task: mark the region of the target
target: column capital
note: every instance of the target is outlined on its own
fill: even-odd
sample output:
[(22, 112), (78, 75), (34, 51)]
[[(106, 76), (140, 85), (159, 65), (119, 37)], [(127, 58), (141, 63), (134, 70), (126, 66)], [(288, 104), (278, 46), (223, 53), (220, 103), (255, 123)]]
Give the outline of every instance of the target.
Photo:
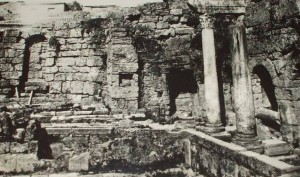
[(205, 14), (204, 15), (200, 15), (200, 24), (202, 29), (213, 29), (214, 27), (215, 18), (211, 15)]
[(230, 25), (235, 25), (240, 26), (244, 25), (244, 15), (240, 15), (240, 16), (231, 17), (229, 21), (230, 21)]

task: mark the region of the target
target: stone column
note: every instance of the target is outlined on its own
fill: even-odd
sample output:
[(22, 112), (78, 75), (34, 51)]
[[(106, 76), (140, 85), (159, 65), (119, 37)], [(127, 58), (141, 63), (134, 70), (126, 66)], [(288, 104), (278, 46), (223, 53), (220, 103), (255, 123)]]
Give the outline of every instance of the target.
[(201, 128), (201, 130), (207, 133), (218, 133), (223, 131), (226, 129), (222, 126), (221, 117), (219, 91), (217, 72), (216, 57), (215, 47), (214, 34), (213, 26), (214, 20), (212, 17), (205, 15), (200, 16), (200, 20), (202, 27), (202, 42), (203, 50), (204, 72), (205, 96), (206, 108), (207, 120), (208, 120), (204, 127)]
[(246, 45), (246, 34), (245, 27), (243, 23), (243, 17), (241, 16), (233, 23), (229, 26), (232, 63), (233, 90), (233, 96), (234, 108), (236, 115), (236, 124), (237, 128), (236, 135), (234, 138), (234, 142), (240, 145), (244, 146), (249, 149), (256, 149), (261, 144), (257, 137), (256, 130), (255, 110), (254, 105), (254, 101), (252, 91), (252, 87), (250, 75), (248, 67), (248, 53)]

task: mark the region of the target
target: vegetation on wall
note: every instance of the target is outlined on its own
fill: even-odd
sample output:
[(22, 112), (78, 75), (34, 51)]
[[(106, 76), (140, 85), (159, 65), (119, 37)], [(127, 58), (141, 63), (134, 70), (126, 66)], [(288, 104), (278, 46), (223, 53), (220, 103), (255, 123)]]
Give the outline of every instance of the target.
[(75, 1), (67, 7), (69, 7), (69, 10), (74, 11), (81, 11), (82, 9), (82, 5), (81, 5), (76, 1)]
[(81, 23), (82, 30), (81, 32), (83, 38), (84, 33), (91, 34), (91, 43), (98, 45), (99, 45), (105, 42), (106, 37), (105, 32), (105, 26), (107, 26), (108, 22), (106, 19), (102, 18), (97, 18), (95, 19), (91, 19)]
[(60, 44), (58, 40), (55, 36), (51, 36), (48, 42), (50, 47), (54, 48), (56, 51), (57, 52), (61, 51), (60, 50)]

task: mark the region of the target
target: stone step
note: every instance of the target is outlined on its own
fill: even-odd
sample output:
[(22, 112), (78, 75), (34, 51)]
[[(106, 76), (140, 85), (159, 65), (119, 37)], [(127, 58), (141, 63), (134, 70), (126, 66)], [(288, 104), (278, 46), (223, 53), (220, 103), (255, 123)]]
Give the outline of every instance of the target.
[(269, 156), (275, 156), (289, 154), (292, 150), (291, 146), (287, 143), (283, 141), (275, 139), (267, 139), (269, 140), (264, 140), (263, 139), (262, 144), (264, 148), (264, 153)]
[(84, 123), (97, 122), (110, 122), (122, 120), (127, 119), (138, 118), (143, 117), (141, 118), (146, 118), (145, 114), (137, 114), (125, 115), (121, 114), (107, 115), (94, 115), (92, 111), (91, 114), (87, 115), (77, 115), (76, 116), (76, 111), (74, 111), (75, 114), (71, 115), (66, 115), (69, 113), (73, 113), (70, 111), (66, 111), (65, 114), (60, 115), (62, 116), (56, 116), (52, 117), (50, 121), (53, 123), (67, 122), (71, 122), (75, 123), (80, 122)]
[(92, 134), (97, 135), (106, 134), (104, 135), (110, 134), (113, 127), (111, 126), (84, 126), (86, 127), (80, 126), (77, 127), (73, 125), (68, 126), (66, 125), (63, 127), (61, 127), (53, 125), (50, 126), (44, 125), (41, 126), (44, 127), (49, 135), (67, 135), (72, 133), (74, 135), (90, 135)]
[(297, 154), (293, 154), (291, 155), (286, 155), (273, 157), (280, 161), (284, 162), (291, 165), (300, 166), (300, 156), (298, 156)]

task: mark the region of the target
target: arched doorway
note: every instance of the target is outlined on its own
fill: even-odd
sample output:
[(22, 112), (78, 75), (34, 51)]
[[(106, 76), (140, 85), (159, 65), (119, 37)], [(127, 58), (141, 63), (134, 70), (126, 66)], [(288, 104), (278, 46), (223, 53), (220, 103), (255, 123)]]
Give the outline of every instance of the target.
[(275, 93), (275, 87), (271, 76), (267, 69), (262, 65), (258, 65), (253, 68), (253, 73), (256, 77), (256, 78), (259, 82), (260, 90), (261, 88), (262, 100), (262, 106), (266, 108), (270, 109), (274, 111), (278, 111), (278, 105)]
[(41, 62), (39, 56), (41, 53), (42, 45), (41, 47), (41, 42), (44, 42), (46, 39), (45, 35), (37, 34), (29, 37), (25, 40), (25, 46), (24, 55), (22, 72), (22, 76), (20, 77), (19, 88), (20, 91), (23, 92), (25, 91), (25, 83), (28, 82), (29, 79), (35, 79), (33, 78), (39, 79), (35, 77), (39, 74), (37, 65), (41, 65)]

